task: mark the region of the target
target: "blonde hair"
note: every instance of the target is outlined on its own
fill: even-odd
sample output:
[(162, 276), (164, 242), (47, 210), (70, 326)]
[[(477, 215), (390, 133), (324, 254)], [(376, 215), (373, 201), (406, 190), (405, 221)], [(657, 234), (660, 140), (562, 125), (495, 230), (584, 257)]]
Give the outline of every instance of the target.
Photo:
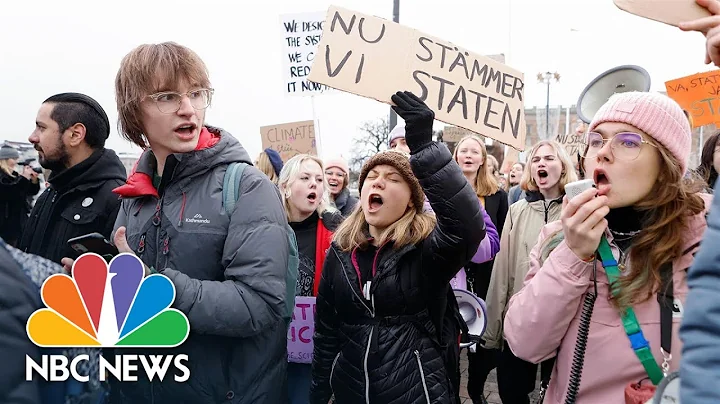
[(279, 178), (276, 174), (275, 170), (266, 152), (264, 151), (259, 154), (256, 165), (256, 168), (264, 174), (276, 185), (278, 185)]
[[(499, 171), (500, 167), (498, 162), (496, 158), (493, 155), (489, 154), (488, 154), (486, 158), (487, 161), (491, 163), (492, 163), (494, 170), (492, 171)], [(486, 169), (489, 169), (489, 164), (485, 164), (488, 166)], [(492, 176), (493, 175), (495, 174), (491, 172)]]
[(467, 135), (458, 142), (455, 148), (453, 155), (454, 160), (458, 163), (458, 153), (462, 144), (467, 140), (471, 139), (477, 142), (480, 146), (482, 153), (483, 162), (477, 170), (475, 184), (471, 184), (473, 187), (478, 197), (483, 197), (492, 195), (498, 192), (500, 188), (498, 183), (494, 175), (488, 171), (486, 164), (488, 157), (487, 149), (482, 139), (475, 135)]
[[(138, 46), (123, 58), (115, 81), (115, 89), (118, 114), (118, 127), (120, 135), (124, 138), (143, 148), (147, 147), (142, 123), (141, 102), (149, 95), (156, 92), (171, 88), (184, 79), (192, 85), (204, 87), (210, 87), (209, 73), (205, 64), (195, 52), (174, 42), (165, 42), (158, 44), (146, 44)], [(165, 82), (158, 82), (161, 78)]]
[(288, 201), (290, 197), (290, 188), (299, 176), (302, 165), (307, 161), (312, 161), (318, 164), (321, 170), (323, 181), (323, 192), (321, 196), (321, 202), (318, 208), (323, 207), (329, 211), (335, 211), (330, 202), (329, 189), (324, 171), (323, 162), (318, 157), (305, 154), (299, 154), (289, 159), (284, 165), (278, 180), (278, 186), (282, 195), (282, 201), (289, 222), (290, 219), (290, 210)]
[(562, 164), (562, 170), (561, 175), (558, 181), (559, 189), (563, 196), (565, 193), (565, 185), (578, 180), (573, 163), (565, 148), (555, 141), (551, 140), (542, 140), (533, 146), (530, 152), (521, 178), (520, 185), (521, 189), (528, 191), (538, 191), (539, 189), (532, 175), (531, 169), (532, 161), (540, 147), (545, 146), (551, 147)]
[[(393, 249), (398, 249), (410, 245), (418, 244), (429, 236), (435, 227), (436, 219), (434, 215), (424, 212), (420, 213), (413, 207), (408, 206), (402, 216), (384, 230), (377, 241), (378, 246), (388, 241), (394, 241)], [(341, 251), (349, 252), (356, 248), (366, 248), (369, 244), (369, 225), (366, 220), (363, 209), (358, 206), (343, 222), (336, 231), (333, 239)]]
[(1, 160), (0, 161), (0, 169), (1, 169), (7, 173), (9, 175), (13, 175), (14, 170), (9, 167), (8, 160), (10, 159), (3, 159)]

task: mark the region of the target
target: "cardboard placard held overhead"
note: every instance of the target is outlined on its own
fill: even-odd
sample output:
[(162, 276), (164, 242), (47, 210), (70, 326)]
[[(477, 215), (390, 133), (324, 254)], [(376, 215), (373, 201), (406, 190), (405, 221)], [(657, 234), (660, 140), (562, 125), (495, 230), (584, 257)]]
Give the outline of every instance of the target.
[(305, 96), (319, 94), (325, 91), (329, 88), (318, 83), (312, 83), (307, 80), (321, 37), (325, 16), (323, 12), (288, 14), (280, 16), (282, 44), (283, 75), (285, 94)]
[(314, 121), (310, 120), (308, 121), (303, 121), (279, 124), (261, 127), (260, 130), (263, 150), (268, 147), (278, 152), (284, 162), (298, 154), (306, 154), (317, 155), (316, 141), (315, 136)]
[(720, 69), (708, 72), (700, 73), (668, 81), (665, 84), (668, 96), (674, 100), (686, 111), (690, 114), (693, 128), (715, 123), (720, 123)]
[(321, 42), (308, 79), (335, 88), (391, 104), (391, 96), (398, 91), (411, 91), (426, 102), (435, 112), (437, 120), (465, 128), (521, 150), (525, 147), (524, 78), (522, 73), (488, 57), (472, 53), (449, 42), (384, 19), (333, 6), (328, 11)]
[(660, 2), (657, 0), (614, 0), (614, 4), (620, 9), (635, 15), (674, 26), (678, 26), (682, 22), (690, 21), (712, 15), (708, 10), (700, 6), (693, 0), (664, 0)]

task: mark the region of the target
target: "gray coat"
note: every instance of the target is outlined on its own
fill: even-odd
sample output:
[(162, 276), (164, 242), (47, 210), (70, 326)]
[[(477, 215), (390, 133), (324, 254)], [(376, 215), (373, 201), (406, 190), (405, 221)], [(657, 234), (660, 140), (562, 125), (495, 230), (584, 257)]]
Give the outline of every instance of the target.
[(230, 217), (225, 213), (222, 202), (223, 179), (228, 163), (239, 161), (251, 163), (249, 155), (235, 138), (221, 129), (209, 128), (200, 137), (198, 151), (168, 156), (158, 198), (151, 181), (155, 159), (150, 152), (144, 153), (128, 183), (115, 191), (124, 197), (115, 227), (126, 226), (129, 245), (145, 263), (171, 279), (177, 289), (174, 307), (188, 315), (191, 333), (186, 342), (176, 349), (163, 349), (160, 354), (189, 354), (190, 381), (176, 384), (170, 376), (161, 383), (156, 380), (150, 385), (146, 379), (133, 383), (115, 383), (112, 402), (133, 403), (281, 403), (285, 394), (286, 358), (286, 276), (289, 252), (289, 244), (285, 226), (287, 221), (278, 190), (265, 175), (250, 165), (244, 172), (237, 207)]

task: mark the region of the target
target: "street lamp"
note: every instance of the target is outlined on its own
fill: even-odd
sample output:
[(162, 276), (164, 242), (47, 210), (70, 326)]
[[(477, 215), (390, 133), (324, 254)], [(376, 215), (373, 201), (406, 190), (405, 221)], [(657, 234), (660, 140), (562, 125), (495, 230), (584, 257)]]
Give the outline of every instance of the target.
[(538, 83), (544, 83), (547, 85), (546, 108), (546, 138), (550, 137), (549, 112), (550, 90), (550, 85), (553, 79), (558, 83), (560, 79), (560, 75), (557, 71), (553, 73), (549, 72), (539, 73), (538, 72), (537, 77)]

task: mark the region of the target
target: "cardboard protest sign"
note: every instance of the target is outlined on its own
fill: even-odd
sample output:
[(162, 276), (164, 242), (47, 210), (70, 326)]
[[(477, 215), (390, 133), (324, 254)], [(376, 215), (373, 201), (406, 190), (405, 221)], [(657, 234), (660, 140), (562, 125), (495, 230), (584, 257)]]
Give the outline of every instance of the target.
[(313, 347), (314, 321), (316, 297), (295, 296), (295, 308), (288, 332), (287, 337), (287, 347), (288, 361), (295, 363), (303, 363), (308, 364), (312, 363)]
[(699, 5), (693, 0), (664, 0), (661, 4), (656, 0), (614, 0), (614, 4), (619, 8), (625, 11), (635, 15), (670, 25), (678, 26), (680, 22), (690, 21), (706, 17), (712, 15), (707, 9)]
[(317, 151), (314, 126), (314, 121), (310, 120), (308, 121), (303, 121), (279, 124), (261, 127), (260, 131), (262, 139), (262, 148), (264, 149), (269, 147), (279, 153), (284, 162), (298, 154), (306, 154), (317, 155)]
[(720, 123), (720, 70), (716, 70), (679, 78), (666, 82), (667, 95), (676, 101), (686, 112), (690, 114), (693, 128), (715, 123)]
[(504, 157), (502, 165), (500, 171), (503, 174), (507, 174), (511, 171), (512, 167), (515, 163), (519, 162), (519, 153), (515, 148), (509, 147)]
[(522, 150), (525, 146), (524, 74), (485, 56), (473, 53), (448, 42), (387, 20), (333, 6), (329, 8), (320, 45), (308, 80), (391, 104), (391, 96), (401, 90), (413, 92), (435, 111), (436, 119), (470, 130)]
[(464, 137), (468, 135), (473, 134), (472, 132), (466, 129), (452, 126), (445, 126), (443, 130), (443, 135), (442, 137), (444, 142), (453, 142), (457, 143)]
[(555, 140), (564, 147), (573, 162), (577, 161), (577, 154), (584, 152), (583, 146), (584, 136), (582, 133), (572, 132), (562, 135), (558, 135)]
[(321, 12), (311, 13), (289, 14), (280, 16), (282, 39), (283, 77), (286, 95), (298, 95), (302, 96), (319, 94), (329, 89), (328, 87), (318, 83), (310, 83), (307, 79), (321, 37), (325, 14)]

